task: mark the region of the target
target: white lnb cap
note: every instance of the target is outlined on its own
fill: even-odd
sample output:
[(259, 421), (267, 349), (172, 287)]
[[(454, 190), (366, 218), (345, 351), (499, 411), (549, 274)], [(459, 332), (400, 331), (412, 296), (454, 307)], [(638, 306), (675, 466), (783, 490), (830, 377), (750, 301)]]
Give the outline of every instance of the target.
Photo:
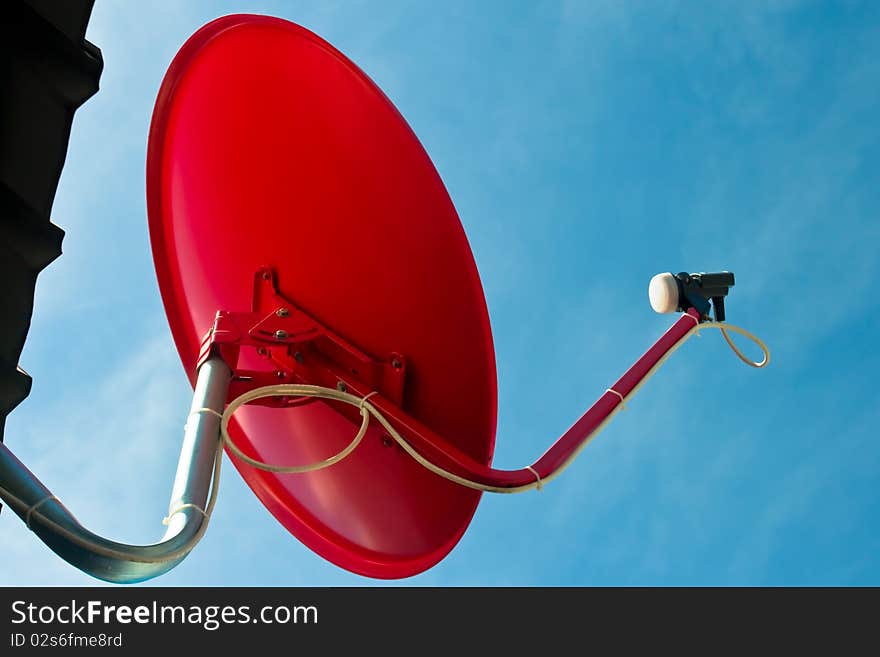
[(677, 281), (671, 273), (662, 273), (654, 276), (650, 282), (648, 291), (650, 303), (654, 311), (658, 313), (673, 313), (679, 308), (679, 293)]

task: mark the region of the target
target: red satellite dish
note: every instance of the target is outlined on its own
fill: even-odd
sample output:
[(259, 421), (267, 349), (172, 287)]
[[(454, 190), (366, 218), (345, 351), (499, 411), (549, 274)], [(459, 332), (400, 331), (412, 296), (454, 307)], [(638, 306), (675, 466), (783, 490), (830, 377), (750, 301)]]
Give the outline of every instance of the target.
[[(735, 280), (732, 272), (661, 274), (652, 279), (648, 294), (655, 311), (684, 313), (534, 464), (515, 470), (492, 469), (496, 407), (495, 363), (487, 310), (475, 264), (456, 212), (428, 156), (399, 113), (368, 77), (334, 48), (305, 29), (277, 18), (239, 14), (215, 20), (190, 37), (170, 66), (157, 99), (148, 146), (147, 189), (151, 242), (161, 291), (174, 339), (195, 389), (161, 542), (147, 545), (122, 544), (89, 532), (9, 449), (0, 442), (0, 497), (58, 554), (86, 572), (108, 581), (135, 582), (164, 573), (184, 558), (203, 535), (216, 500), (220, 444), (265, 506), (306, 545), (341, 567), (374, 577), (403, 577), (423, 571), (443, 559), (467, 529), (482, 491), (509, 493), (537, 489), (556, 476), (697, 327), (718, 328), (739, 359), (757, 368), (768, 364), (770, 350), (749, 331), (726, 324), (724, 300)], [(728, 330), (747, 336), (763, 350), (763, 361), (750, 361), (731, 340)]]
[[(160, 289), (181, 360), (192, 382), (205, 333), (213, 326), (217, 310), (273, 313), (281, 305), (295, 307), (326, 327), (349, 348), (338, 361), (352, 365), (349, 385), (364, 394), (380, 385), (406, 412), (482, 465), (491, 462), (496, 421), (496, 377), (491, 330), (479, 276), (458, 216), (439, 176), (412, 130), (381, 90), (344, 55), (310, 31), (282, 19), (254, 15), (232, 15), (208, 23), (188, 40), (170, 65), (158, 96), (149, 137), (147, 183), (150, 234)], [(231, 456), (241, 475), (272, 514), (310, 549), (344, 568), (373, 577), (403, 577), (423, 571), (440, 561), (464, 534), (481, 495), (436, 476), (411, 459), (373, 423), (360, 447), (335, 467), (307, 474), (285, 475), (261, 471)], [(361, 421), (328, 402), (311, 400), (288, 409), (249, 405), (237, 412), (229, 434), (248, 455), (275, 463), (306, 463), (329, 457), (350, 442)], [(242, 350), (239, 365), (272, 376), (274, 365), (292, 349), (286, 344), (283, 352)], [(307, 362), (314, 355), (304, 347), (293, 356)], [(362, 351), (363, 373), (353, 352)], [(339, 346), (326, 343), (324, 355)]]

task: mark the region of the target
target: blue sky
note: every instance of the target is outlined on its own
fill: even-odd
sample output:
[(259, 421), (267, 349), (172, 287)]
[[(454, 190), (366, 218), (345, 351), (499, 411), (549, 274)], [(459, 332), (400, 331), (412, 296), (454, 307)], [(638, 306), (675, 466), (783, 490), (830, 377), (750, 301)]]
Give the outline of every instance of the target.
[[(145, 148), (152, 105), (165, 69), (178, 48), (200, 25), (220, 15), (245, 11), (281, 16), (310, 28), (342, 50), (384, 89), (419, 136), (447, 185), (471, 242), (485, 289), (495, 338), (499, 378), (498, 466), (515, 468), (532, 461), (666, 328), (670, 318), (652, 314), (646, 298), (647, 281), (657, 271), (731, 269), (738, 279), (728, 303), (728, 319), (760, 334), (774, 351), (771, 367), (760, 372), (742, 366), (714, 333), (689, 341), (564, 475), (539, 493), (485, 497), (460, 545), (438, 566), (404, 585), (880, 584), (880, 393), (877, 388), (880, 255), (880, 4), (869, 2), (399, 2), (153, 2), (149, 13), (136, 4), (98, 0), (87, 37), (102, 49), (106, 63), (99, 93), (79, 111), (52, 216), (67, 232), (63, 255), (39, 279), (33, 325), (21, 363), (35, 378), (32, 394), (7, 420), (6, 441), (89, 528), (120, 540), (149, 543), (160, 536), (190, 392), (167, 329), (150, 258), (144, 199)], [(209, 533), (184, 564), (154, 583), (166, 585), (368, 585), (376, 582), (343, 571), (312, 554), (275, 521), (228, 466)], [(0, 584), (93, 584), (92, 580), (56, 558), (10, 513), (2, 513)]]

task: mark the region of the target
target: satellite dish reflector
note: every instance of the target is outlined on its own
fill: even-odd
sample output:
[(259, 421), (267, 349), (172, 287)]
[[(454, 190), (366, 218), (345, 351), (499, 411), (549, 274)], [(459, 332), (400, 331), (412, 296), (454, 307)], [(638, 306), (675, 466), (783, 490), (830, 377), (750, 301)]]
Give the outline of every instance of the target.
[[(481, 283), (460, 221), (440, 178), (418, 139), (391, 102), (360, 69), (320, 37), (288, 21), (265, 16), (233, 15), (208, 23), (187, 41), (170, 66), (158, 96), (150, 132), (147, 169), (149, 224), (154, 260), (167, 315), (184, 368), (194, 382), (201, 344), (218, 311), (279, 311), (275, 293), (368, 356), (364, 366), (375, 369), (405, 362), (405, 379), (398, 392), (399, 406), (458, 450), (485, 465), (491, 462), (495, 432), (496, 384), (492, 336)], [(342, 463), (318, 472), (286, 476), (258, 470), (231, 456), (241, 475), (271, 513), (302, 542), (327, 559), (354, 572), (375, 577), (404, 577), (425, 570), (441, 560), (464, 534), (481, 495), (429, 473), (389, 440), (374, 422), (360, 446)], [(361, 422), (322, 400), (282, 409), (248, 405), (236, 412), (229, 434), (250, 456), (277, 463), (306, 463), (331, 456), (350, 442)], [(270, 346), (264, 356), (240, 351), (246, 367), (271, 373), (276, 354)], [(383, 387), (384, 396), (394, 397), (392, 385)], [(366, 371), (351, 376), (367, 381)]]

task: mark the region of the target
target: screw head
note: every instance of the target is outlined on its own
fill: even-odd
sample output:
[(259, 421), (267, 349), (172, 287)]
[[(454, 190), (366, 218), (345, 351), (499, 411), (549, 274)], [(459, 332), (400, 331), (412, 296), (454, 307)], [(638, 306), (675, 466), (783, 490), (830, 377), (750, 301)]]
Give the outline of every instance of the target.
[(287, 338), (289, 336), (288, 335), (287, 331), (281, 330), (280, 329), (275, 332), (275, 338), (279, 340), (283, 340)]
[(285, 317), (289, 316), (290, 312), (289, 309), (285, 308), (281, 307), (283, 308), (279, 308), (276, 312), (277, 317)]
[(402, 363), (398, 358), (397, 360), (396, 358), (392, 360), (391, 364), (394, 369), (398, 370), (402, 368)]
[(347, 385), (342, 381), (338, 381), (336, 386), (339, 391), (343, 392), (347, 392)]
[(287, 376), (285, 372), (281, 370), (277, 370), (275, 373), (275, 376), (280, 379), (284, 379)]

